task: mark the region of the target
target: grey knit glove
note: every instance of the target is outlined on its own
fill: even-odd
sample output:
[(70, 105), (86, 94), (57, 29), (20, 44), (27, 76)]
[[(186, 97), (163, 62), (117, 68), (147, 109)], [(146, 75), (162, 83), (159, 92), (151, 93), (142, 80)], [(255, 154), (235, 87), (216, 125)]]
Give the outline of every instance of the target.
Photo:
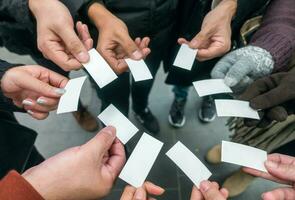
[(237, 50), (230, 52), (219, 61), (214, 68), (211, 73), (212, 78), (220, 78), (225, 79), (225, 82), (228, 86), (233, 88), (234, 92), (242, 92), (250, 84), (255, 80), (261, 77), (271, 74), (274, 67), (274, 61), (271, 54), (267, 51), (259, 47), (253, 46), (246, 46), (248, 47), (241, 48)]

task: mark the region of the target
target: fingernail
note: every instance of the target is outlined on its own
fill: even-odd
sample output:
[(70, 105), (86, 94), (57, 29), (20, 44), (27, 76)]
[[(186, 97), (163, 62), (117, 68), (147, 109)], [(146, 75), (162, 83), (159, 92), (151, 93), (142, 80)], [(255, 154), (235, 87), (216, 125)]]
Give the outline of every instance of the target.
[(63, 95), (66, 91), (65, 89), (61, 88), (57, 88), (56, 90), (55, 88), (55, 93), (59, 95)]
[(266, 161), (265, 163), (266, 167), (273, 168), (277, 168), (278, 164), (272, 161)]
[(77, 59), (78, 58), (80, 62), (84, 63), (88, 62), (89, 58), (89, 55), (85, 52), (81, 52), (77, 55)]
[(31, 115), (35, 114), (34, 113), (33, 111), (29, 110), (27, 110), (27, 113)]
[(115, 133), (116, 131), (115, 127), (110, 126), (106, 126), (108, 127), (104, 128), (104, 132), (106, 132), (107, 133), (113, 137), (115, 137)]
[(23, 100), (22, 103), (23, 105), (32, 106), (33, 104), (33, 102), (29, 100)]
[(206, 192), (209, 188), (210, 186), (208, 181), (202, 181), (200, 185), (200, 190), (204, 192)]
[(139, 187), (136, 191), (135, 195), (135, 199), (138, 200), (143, 200), (144, 198), (144, 191), (140, 188)]
[(36, 102), (41, 105), (42, 105), (46, 104), (46, 100), (42, 98), (38, 98)]
[(136, 52), (132, 52), (134, 53), (132, 54), (134, 59), (138, 60), (142, 58), (143, 57), (142, 53), (138, 50), (134, 51)]

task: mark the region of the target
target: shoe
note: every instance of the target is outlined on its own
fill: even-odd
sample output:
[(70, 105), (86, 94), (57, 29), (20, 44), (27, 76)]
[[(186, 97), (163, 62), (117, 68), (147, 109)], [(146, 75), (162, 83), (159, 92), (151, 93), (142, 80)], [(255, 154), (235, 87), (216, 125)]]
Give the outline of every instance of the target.
[(220, 164), (221, 162), (221, 145), (219, 144), (217, 145), (216, 145), (210, 149), (207, 153), (205, 157), (206, 161), (211, 164)]
[(99, 129), (99, 126), (97, 120), (96, 122), (96, 118), (91, 115), (87, 109), (81, 106), (78, 111), (74, 112), (73, 111), (73, 115), (80, 126), (85, 130), (89, 132), (93, 132)]
[(229, 197), (234, 197), (239, 195), (243, 193), (253, 181), (255, 178), (255, 177), (244, 172), (240, 169), (232, 174), (232, 175), (225, 180), (222, 187), (227, 189), (229, 193)]
[(216, 117), (216, 110), (214, 100), (211, 96), (207, 96), (209, 97), (205, 97), (203, 100), (201, 108), (199, 111), (199, 119), (203, 122), (208, 123), (214, 121)]
[(149, 108), (147, 108), (140, 112), (135, 112), (135, 116), (136, 118), (141, 124), (149, 133), (156, 134), (160, 132), (160, 127), (158, 121), (154, 115), (152, 113)]
[(169, 115), (168, 118), (170, 125), (176, 128), (180, 128), (184, 126), (186, 121), (186, 119), (184, 114), (184, 110), (186, 102), (186, 99), (180, 101), (175, 99), (174, 100), (170, 109)]

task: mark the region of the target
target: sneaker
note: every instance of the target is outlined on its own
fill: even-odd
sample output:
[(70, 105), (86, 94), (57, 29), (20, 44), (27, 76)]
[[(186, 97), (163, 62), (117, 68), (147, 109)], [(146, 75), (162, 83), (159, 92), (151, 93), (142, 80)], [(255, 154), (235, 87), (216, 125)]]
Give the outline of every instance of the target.
[(73, 112), (73, 115), (80, 126), (85, 130), (89, 132), (93, 132), (99, 129), (99, 127), (98, 122), (97, 122), (95, 117), (91, 115), (91, 114), (85, 107), (81, 106), (78, 110), (79, 111)]
[(170, 110), (168, 118), (170, 125), (176, 128), (180, 128), (183, 127), (186, 121), (185, 115), (184, 114), (184, 110), (186, 102), (186, 99), (180, 101), (175, 99), (174, 100), (170, 109)]
[(203, 122), (209, 123), (210, 122), (214, 121), (216, 117), (216, 110), (214, 100), (212, 97), (213, 96), (209, 96), (204, 98), (202, 103), (201, 108), (199, 111), (199, 119)]
[(154, 115), (152, 113), (149, 108), (147, 108), (140, 112), (135, 112), (135, 116), (136, 118), (147, 131), (153, 134), (155, 134), (159, 133), (160, 129), (160, 127), (158, 121)]

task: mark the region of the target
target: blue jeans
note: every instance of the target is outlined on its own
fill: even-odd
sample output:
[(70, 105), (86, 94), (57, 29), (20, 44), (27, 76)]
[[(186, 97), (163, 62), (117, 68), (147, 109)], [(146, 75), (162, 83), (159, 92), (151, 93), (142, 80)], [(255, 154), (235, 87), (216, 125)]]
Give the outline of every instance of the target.
[(190, 86), (184, 86), (174, 85), (173, 89), (172, 90), (175, 96), (175, 100), (178, 101), (186, 100), (189, 92)]

